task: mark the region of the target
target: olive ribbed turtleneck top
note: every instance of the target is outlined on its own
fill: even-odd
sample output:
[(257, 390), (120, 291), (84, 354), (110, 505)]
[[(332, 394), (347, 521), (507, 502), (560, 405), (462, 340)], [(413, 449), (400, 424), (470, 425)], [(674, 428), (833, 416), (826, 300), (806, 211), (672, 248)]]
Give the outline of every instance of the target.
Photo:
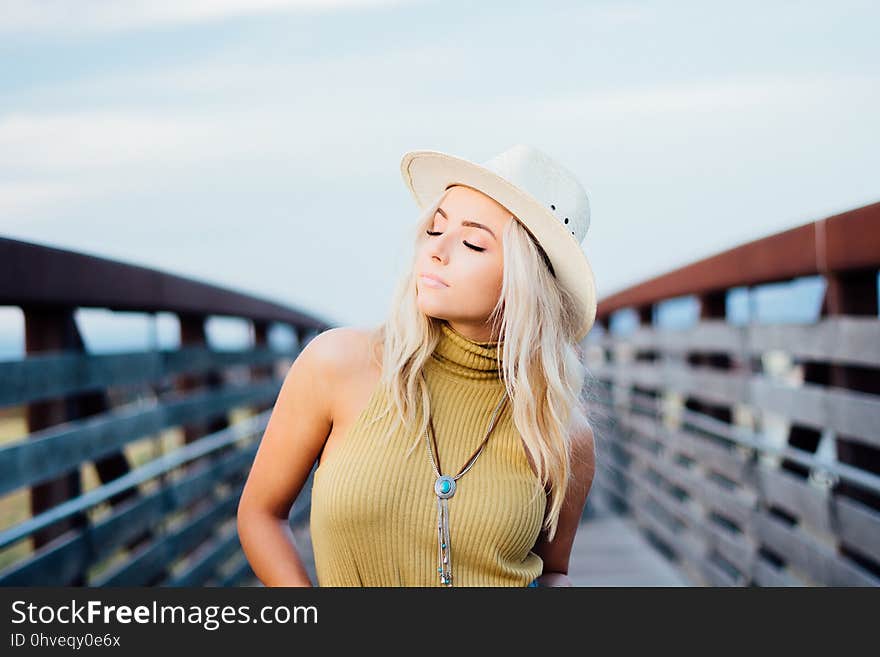
[[(434, 489), (435, 478), (424, 439), (407, 457), (416, 429), (403, 431), (391, 413), (374, 422), (369, 421), (383, 411), (387, 391), (380, 382), (365, 407), (328, 461), (322, 462), (314, 473), (311, 502), (310, 531), (319, 586), (441, 586), (438, 575), (437, 498)], [(456, 493), (448, 501), (454, 586), (525, 586), (542, 573), (543, 559), (531, 550), (539, 536), (547, 495), (528, 461), (522, 440), (512, 421), (512, 404), (508, 400), (486, 445), (476, 462), (456, 483)], [(440, 341), (424, 370), (430, 396), (442, 474), (456, 475), (481, 443), (504, 389), (496, 359), (496, 342), (474, 342), (442, 322)]]

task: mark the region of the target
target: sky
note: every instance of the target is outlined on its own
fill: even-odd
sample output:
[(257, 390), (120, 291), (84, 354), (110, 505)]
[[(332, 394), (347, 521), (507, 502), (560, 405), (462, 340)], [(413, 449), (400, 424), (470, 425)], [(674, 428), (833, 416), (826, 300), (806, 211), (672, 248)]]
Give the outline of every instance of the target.
[[(593, 216), (584, 247), (594, 269), (600, 299), (630, 285), (747, 241), (880, 200), (880, 5), (875, 2), (536, 2), (208, 0), (0, 0), (0, 235), (125, 261), (203, 280), (316, 313), (336, 324), (368, 326), (381, 320), (412, 249), (409, 238), (418, 209), (400, 177), (399, 160), (407, 150), (431, 148), (482, 162), (516, 143), (529, 143), (547, 152), (575, 173), (590, 192)], [(0, 336), (20, 333), (20, 312), (0, 309)]]

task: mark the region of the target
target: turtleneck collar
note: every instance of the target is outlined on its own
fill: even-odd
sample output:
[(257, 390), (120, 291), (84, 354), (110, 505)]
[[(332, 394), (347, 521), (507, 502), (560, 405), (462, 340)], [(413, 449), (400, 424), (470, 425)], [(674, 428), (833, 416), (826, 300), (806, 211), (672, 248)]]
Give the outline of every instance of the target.
[(500, 379), (501, 375), (499, 364), (495, 358), (501, 358), (502, 354), (498, 349), (503, 350), (503, 341), (477, 342), (463, 335), (451, 327), (443, 320), (440, 324), (440, 339), (432, 355), (435, 362), (446, 370), (464, 378), (482, 380)]

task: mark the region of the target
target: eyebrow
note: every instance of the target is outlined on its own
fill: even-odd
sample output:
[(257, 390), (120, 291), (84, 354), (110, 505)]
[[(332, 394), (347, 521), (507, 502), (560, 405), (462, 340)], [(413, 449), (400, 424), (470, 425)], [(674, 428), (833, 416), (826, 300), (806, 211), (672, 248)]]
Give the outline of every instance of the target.
[[(497, 237), (493, 231), (487, 226), (483, 224), (469, 220), (465, 220), (461, 222), (463, 226), (474, 227), (483, 229), (489, 232), (492, 236), (497, 242)], [(436, 209), (442, 216), (448, 220), (448, 216), (441, 206)]]

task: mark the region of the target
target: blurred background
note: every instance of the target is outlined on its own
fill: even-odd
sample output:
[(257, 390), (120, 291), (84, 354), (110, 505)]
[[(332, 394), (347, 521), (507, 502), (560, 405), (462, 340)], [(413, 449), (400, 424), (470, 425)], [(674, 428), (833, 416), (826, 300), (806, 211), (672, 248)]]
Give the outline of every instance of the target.
[[(880, 326), (877, 319), (880, 252), (880, 49), (876, 36), (880, 7), (871, 2), (544, 2), (540, 3), (292, 0), (5, 2), (0, 13), (0, 583), (254, 585), (234, 529), (235, 504), (285, 370), (305, 343), (327, 327), (378, 324), (407, 262), (416, 207), (400, 177), (399, 160), (406, 150), (432, 148), (481, 162), (516, 143), (532, 143), (575, 171), (592, 195), (592, 222), (583, 246), (594, 266), (600, 299), (597, 324), (585, 341), (592, 376), (584, 393), (591, 403), (600, 456), (597, 475), (572, 558), (571, 576), (577, 585), (878, 585), (880, 581)], [(308, 557), (308, 483), (290, 513), (299, 545)]]

